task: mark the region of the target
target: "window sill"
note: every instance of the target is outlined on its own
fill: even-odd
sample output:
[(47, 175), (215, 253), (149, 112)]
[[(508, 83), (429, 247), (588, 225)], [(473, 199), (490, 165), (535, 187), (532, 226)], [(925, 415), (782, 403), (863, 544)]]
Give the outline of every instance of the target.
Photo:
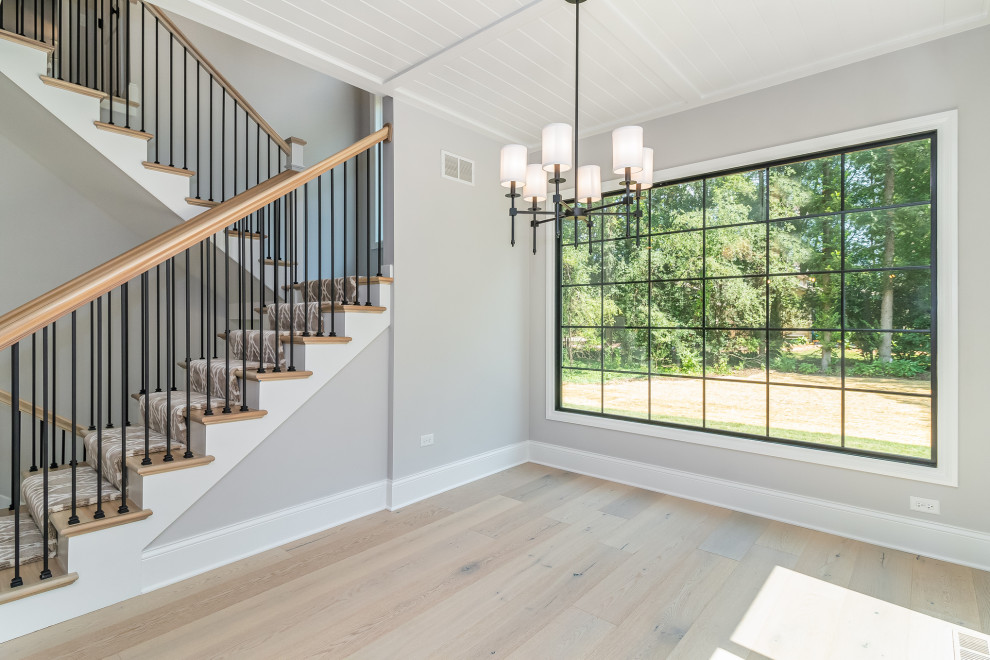
[(905, 463), (897, 461), (866, 457), (764, 441), (728, 436), (720, 434), (674, 428), (555, 410), (547, 410), (547, 420), (670, 440), (797, 461), (945, 486), (958, 487), (958, 475), (953, 462), (944, 460), (936, 467)]

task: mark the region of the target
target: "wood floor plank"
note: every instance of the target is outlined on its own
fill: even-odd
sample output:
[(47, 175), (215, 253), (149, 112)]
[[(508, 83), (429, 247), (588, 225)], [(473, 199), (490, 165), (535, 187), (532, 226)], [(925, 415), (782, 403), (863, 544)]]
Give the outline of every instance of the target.
[(912, 574), (915, 556), (907, 553), (864, 543), (860, 545), (849, 584), (850, 588), (860, 593), (883, 600), (890, 603), (904, 607), (910, 607), (912, 585)]
[(915, 560), (912, 575), (911, 609), (972, 629), (979, 629), (981, 625), (980, 615), (972, 569), (942, 561), (919, 556)]
[(621, 624), (598, 645), (591, 657), (614, 658), (662, 658), (667, 656), (681, 641), (699, 615), (720, 592), (722, 586), (737, 568), (739, 562), (695, 548), (680, 560), (667, 574), (667, 578), (654, 587), (652, 597), (643, 601), (623, 618)]
[(858, 542), (833, 535), (820, 532), (812, 532), (795, 568), (798, 571), (816, 578), (842, 586), (848, 586), (854, 570), (859, 551), (862, 545)]
[(576, 605), (587, 612), (617, 625), (621, 624), (637, 608), (646, 600), (654, 601), (655, 588), (677, 570), (682, 560), (696, 551), (699, 545), (726, 516), (717, 514), (708, 517), (666, 518), (657, 521), (658, 532), (652, 544), (643, 546), (642, 551), (637, 553), (582, 597)]
[(764, 532), (755, 543), (771, 549), (796, 555), (801, 555), (814, 531), (809, 529), (777, 521), (771, 521)]
[(342, 657), (369, 658), (652, 658), (845, 660), (856, 657), (936, 658), (955, 625), (990, 632), (990, 577), (988, 573), (551, 468), (525, 464), (394, 512), (385, 510), (1, 645), (1, 658)]
[(732, 559), (741, 560), (766, 530), (769, 524), (768, 520), (747, 514), (734, 512), (722, 524), (717, 527), (705, 541), (701, 544), (700, 549)]
[(974, 568), (973, 573), (974, 587), (980, 616), (982, 632), (990, 635), (990, 572), (975, 570)]
[(529, 660), (536, 658), (547, 660), (572, 660), (576, 658), (590, 657), (592, 649), (614, 629), (614, 625), (575, 607), (571, 606), (523, 644), (509, 656), (509, 660)]
[(752, 602), (774, 569), (779, 566), (790, 568), (797, 562), (797, 557), (791, 554), (773, 550), (754, 544), (726, 579), (716, 588), (718, 597), (713, 596), (683, 632), (683, 636), (672, 648), (668, 657), (672, 660), (695, 660), (699, 658), (709, 658), (719, 648), (732, 652), (736, 647), (731, 638), (733, 631), (745, 615)]

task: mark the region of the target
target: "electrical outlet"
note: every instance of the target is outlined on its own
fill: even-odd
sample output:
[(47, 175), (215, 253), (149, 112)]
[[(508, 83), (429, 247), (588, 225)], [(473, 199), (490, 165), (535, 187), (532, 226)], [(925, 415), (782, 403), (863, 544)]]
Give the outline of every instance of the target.
[(910, 510), (930, 514), (940, 514), (940, 504), (939, 500), (923, 498), (912, 496), (910, 498)]
[(421, 447), (425, 447), (434, 444), (434, 435), (432, 434), (421, 435)]

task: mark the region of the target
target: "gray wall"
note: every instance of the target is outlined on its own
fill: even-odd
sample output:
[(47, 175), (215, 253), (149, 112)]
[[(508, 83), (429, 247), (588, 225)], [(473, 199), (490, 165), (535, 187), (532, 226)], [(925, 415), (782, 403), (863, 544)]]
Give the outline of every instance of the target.
[(370, 132), (371, 95), (364, 91), (248, 43), (175, 14), (169, 14), (175, 23), (190, 40), (275, 130), (283, 138), (294, 136), (306, 141), (306, 165), (312, 164), (351, 144)]
[[(528, 438), (528, 280), (532, 256), (525, 240), (513, 249), (509, 245), (509, 226), (502, 189), (496, 183), (500, 144), (399, 101), (395, 101), (394, 244), (395, 251), (392, 466), (393, 478), (400, 478)], [(475, 161), (475, 187), (440, 178), (441, 148)], [(421, 449), (420, 435), (434, 432), (436, 444)]]
[[(985, 502), (990, 501), (990, 481), (986, 477), (990, 449), (984, 411), (990, 392), (986, 375), (990, 370), (990, 353), (985, 347), (990, 315), (982, 269), (990, 236), (985, 190), (990, 176), (990, 79), (985, 71), (990, 58), (990, 28), (982, 28), (645, 124), (646, 142), (656, 148), (657, 170), (853, 129), (958, 108), (959, 116), (959, 258), (960, 292), (959, 444), (960, 466), (958, 489), (667, 440), (546, 421), (543, 404), (531, 406), (531, 439), (586, 450), (906, 516), (909, 494), (941, 499), (941, 522), (990, 532)], [(542, 404), (545, 388), (544, 309), (546, 304), (543, 251), (532, 272), (530, 389)], [(583, 162), (610, 162), (610, 136), (603, 134), (582, 143)]]
[(388, 410), (387, 384), (389, 337), (387, 331), (363, 351), (311, 399), (158, 537), (152, 545), (156, 546), (191, 537), (233, 524), (385, 479), (386, 469)]

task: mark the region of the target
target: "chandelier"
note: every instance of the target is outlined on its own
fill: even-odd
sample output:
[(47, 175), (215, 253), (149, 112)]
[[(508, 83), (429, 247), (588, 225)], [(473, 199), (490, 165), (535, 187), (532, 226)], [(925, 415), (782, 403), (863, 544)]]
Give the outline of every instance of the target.
[[(622, 175), (622, 193), (618, 200), (607, 204), (593, 205), (602, 201), (601, 169), (598, 165), (577, 165), (573, 204), (565, 204), (560, 193), (560, 184), (567, 182), (561, 175), (578, 164), (580, 5), (588, 0), (564, 0), (575, 7), (575, 90), (574, 127), (564, 123), (552, 123), (544, 127), (542, 133), (542, 163), (529, 163), (527, 146), (519, 144), (506, 145), (501, 150), (500, 174), (501, 186), (509, 188), (511, 231), (511, 244), (515, 246), (515, 223), (517, 214), (531, 216), (530, 225), (533, 231), (533, 253), (536, 254), (536, 235), (538, 226), (551, 222), (555, 223), (555, 236), (560, 239), (562, 222), (569, 217), (573, 219), (577, 236), (578, 221), (585, 221), (590, 234), (593, 225), (592, 214), (626, 217), (626, 237), (631, 235), (632, 218), (642, 218), (640, 201), (643, 191), (652, 187), (653, 165), (653, 149), (643, 146), (643, 129), (639, 126), (625, 126), (614, 129), (612, 136), (612, 168), (614, 173)], [(539, 204), (548, 198), (548, 183), (553, 184), (552, 209), (542, 210)], [(516, 207), (516, 199), (521, 197), (530, 207), (521, 209)]]

